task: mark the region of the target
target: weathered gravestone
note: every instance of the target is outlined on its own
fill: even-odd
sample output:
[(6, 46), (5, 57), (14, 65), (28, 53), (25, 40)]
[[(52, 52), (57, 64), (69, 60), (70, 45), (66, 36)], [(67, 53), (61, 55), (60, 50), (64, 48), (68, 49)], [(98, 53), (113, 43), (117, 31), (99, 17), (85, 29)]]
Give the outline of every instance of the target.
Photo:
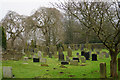
[(90, 59), (90, 55), (89, 52), (85, 52), (84, 55), (87, 61), (88, 60), (90, 60), (89, 57)]
[(75, 58), (74, 56), (73, 60), (78, 60), (76, 61), (80, 62), (79, 59), (80, 58)]
[(49, 58), (52, 58), (52, 52), (49, 52)]
[(33, 62), (39, 62), (39, 58), (33, 58)]
[(69, 56), (66, 56), (66, 61), (69, 62), (70, 62)]
[(81, 51), (81, 56), (84, 56), (85, 52), (83, 51)]
[(120, 71), (120, 58), (118, 58), (118, 71)]
[(81, 56), (81, 61), (82, 63), (86, 63), (86, 58), (83, 56)]
[(70, 60), (70, 65), (73, 65), (78, 66), (78, 60)]
[(61, 62), (62, 65), (66, 65), (70, 63), (66, 61), (61, 61)]
[(72, 57), (72, 51), (69, 47), (68, 50), (67, 55), (70, 57)]
[(97, 61), (97, 54), (92, 54), (92, 61)]
[(77, 57), (79, 54), (80, 53), (76, 53)]
[(41, 58), (40, 61), (42, 63), (47, 63), (47, 59), (45, 58)]
[(24, 57), (24, 61), (28, 61), (28, 57)]
[(61, 46), (58, 51), (59, 53), (63, 53), (63, 48)]
[(64, 54), (63, 53), (59, 53), (58, 57), (59, 55), (59, 61), (64, 61)]
[(106, 78), (106, 63), (100, 63), (100, 78)]
[(106, 53), (105, 56), (105, 58), (109, 58), (109, 53)]
[(3, 78), (12, 78), (13, 77), (12, 72), (12, 67), (4, 66), (3, 67)]
[(38, 58), (42, 58), (42, 54), (41, 51), (38, 51)]

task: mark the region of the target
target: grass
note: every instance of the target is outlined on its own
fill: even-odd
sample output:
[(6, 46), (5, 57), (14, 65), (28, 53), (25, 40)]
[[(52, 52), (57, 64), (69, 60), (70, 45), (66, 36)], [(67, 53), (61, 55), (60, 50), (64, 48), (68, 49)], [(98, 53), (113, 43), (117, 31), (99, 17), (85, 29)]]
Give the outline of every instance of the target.
[[(68, 65), (64, 65), (68, 68), (61, 68), (60, 66), (61, 62), (57, 60), (59, 59), (57, 58), (50, 58), (46, 57), (47, 59), (47, 65), (48, 63), (49, 67), (39, 66), (42, 64), (40, 63), (34, 63), (33, 64), (32, 59), (28, 59), (30, 60), (26, 62), (24, 60), (16, 61), (9, 60), (7, 61), (2, 61), (2, 66), (12, 66), (12, 71), (15, 76), (15, 78), (33, 78), (37, 77), (42, 78), (72, 78), (70, 77), (68, 76), (71, 75), (76, 75), (73, 78), (100, 78), (100, 71), (99, 73), (100, 68), (100, 64), (101, 62), (105, 62), (106, 63), (107, 75), (108, 79), (110, 76), (110, 58), (99, 59), (99, 55), (98, 57), (98, 61), (96, 61), (86, 60), (86, 66), (80, 66), (81, 63), (80, 62), (78, 66)], [(75, 57), (77, 52), (81, 53), (80, 52), (79, 50), (77, 51), (73, 51), (73, 56)], [(67, 54), (66, 50), (64, 53), (65, 57)], [(64, 72), (62, 74), (58, 73), (60, 72)], [(24, 63), (29, 63), (27, 64), (22, 64)], [(57, 69), (52, 69), (55, 68)], [(50, 71), (45, 71), (48, 70)], [(71, 58), (72, 60), (72, 57)], [(119, 73), (120, 75), (120, 72)]]

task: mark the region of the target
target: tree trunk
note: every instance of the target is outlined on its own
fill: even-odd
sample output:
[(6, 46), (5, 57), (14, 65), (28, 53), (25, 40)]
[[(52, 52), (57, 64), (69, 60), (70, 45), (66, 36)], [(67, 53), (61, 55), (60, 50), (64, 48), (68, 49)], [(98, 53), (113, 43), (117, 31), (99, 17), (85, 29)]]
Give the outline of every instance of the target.
[(117, 53), (111, 53), (111, 57), (110, 66), (110, 71), (111, 77), (116, 78), (118, 77), (117, 68)]

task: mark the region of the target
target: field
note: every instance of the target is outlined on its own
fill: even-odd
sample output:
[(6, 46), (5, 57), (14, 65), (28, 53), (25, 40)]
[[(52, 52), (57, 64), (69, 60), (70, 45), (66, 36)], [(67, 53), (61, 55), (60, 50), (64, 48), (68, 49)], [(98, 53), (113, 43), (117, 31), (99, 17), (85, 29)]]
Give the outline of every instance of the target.
[[(12, 70), (13, 74), (15, 77), (16, 78), (100, 78), (100, 71), (99, 73), (100, 68), (100, 64), (101, 62), (105, 62), (106, 63), (107, 77), (108, 78), (110, 78), (110, 56), (109, 58), (99, 59), (99, 56), (96, 57), (98, 57), (98, 61), (91, 61), (91, 58), (90, 60), (86, 60), (85, 66), (80, 66), (81, 62), (80, 64), (80, 61), (78, 66), (68, 65), (63, 66), (66, 68), (61, 68), (60, 65), (61, 67), (61, 62), (57, 60), (59, 59), (57, 58), (51, 58), (45, 57), (47, 58), (47, 62), (46, 64), (50, 65), (48, 66), (41, 66), (41, 63), (33, 63), (32, 59), (30, 59), (26, 62), (24, 60), (16, 61), (11, 60), (7, 61), (2, 61), (2, 66), (12, 66)], [(73, 56), (75, 57), (77, 52), (81, 53), (79, 52), (81, 51), (73, 51)], [(64, 55), (67, 55), (67, 53), (68, 52), (64, 51)], [(24, 63), (28, 63), (29, 64), (22, 64)], [(120, 76), (120, 71), (119, 74)], [(71, 58), (72, 60), (72, 57)]]

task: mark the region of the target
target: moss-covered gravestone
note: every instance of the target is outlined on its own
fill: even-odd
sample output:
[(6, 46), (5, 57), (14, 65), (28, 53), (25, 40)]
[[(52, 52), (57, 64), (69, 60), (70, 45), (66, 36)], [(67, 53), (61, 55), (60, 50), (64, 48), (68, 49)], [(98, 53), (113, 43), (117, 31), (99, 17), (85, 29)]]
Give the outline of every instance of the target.
[(73, 65), (78, 66), (78, 60), (70, 60), (70, 65)]
[(59, 61), (64, 61), (64, 54), (63, 53), (59, 53), (58, 57), (59, 56), (58, 60), (59, 58)]
[(100, 63), (100, 78), (106, 78), (106, 63)]
[(83, 56), (81, 56), (81, 61), (82, 63), (86, 63), (86, 58)]
[(4, 66), (3, 67), (3, 78), (12, 78), (13, 77), (12, 72), (12, 67)]

